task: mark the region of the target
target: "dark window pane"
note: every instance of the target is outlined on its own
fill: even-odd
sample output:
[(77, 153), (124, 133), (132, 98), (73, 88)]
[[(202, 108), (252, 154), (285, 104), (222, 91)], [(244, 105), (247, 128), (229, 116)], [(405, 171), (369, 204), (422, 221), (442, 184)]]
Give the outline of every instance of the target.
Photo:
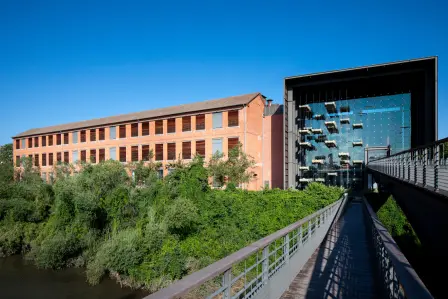
[(39, 166), (39, 156), (40, 155), (36, 154), (34, 156), (34, 166)]
[(170, 133), (175, 133), (176, 131), (176, 129), (175, 118), (172, 118), (167, 120), (167, 132)]
[(142, 136), (146, 136), (149, 135), (150, 131), (149, 130), (149, 122), (143, 122), (142, 125)]
[(119, 150), (119, 158), (120, 162), (126, 162), (126, 147), (120, 147)]
[(126, 125), (120, 125), (119, 128), (119, 138), (126, 138)]
[(42, 144), (42, 147), (46, 147), (46, 144), (47, 136), (43, 136), (41, 137), (42, 141), (41, 139)]
[(82, 162), (86, 162), (86, 150), (82, 150), (81, 153), (81, 160)]
[(64, 161), (65, 163), (69, 163), (69, 152), (64, 152)]
[(183, 142), (182, 145), (182, 159), (191, 159), (191, 142)]
[(28, 148), (32, 148), (33, 144), (33, 139), (32, 138), (28, 138)]
[(205, 128), (205, 115), (203, 114), (199, 115), (196, 115), (196, 130), (204, 130)]
[(105, 161), (105, 149), (99, 149), (99, 162)]
[(201, 156), (204, 157), (205, 157), (205, 140), (200, 140), (202, 141), (196, 141), (196, 153)]
[(16, 156), (16, 166), (19, 167), (20, 165), (20, 156)]
[(91, 149), (90, 152), (90, 162), (92, 163), (96, 163), (96, 151), (95, 149)]
[(56, 135), (57, 137), (56, 144), (59, 145), (63, 144), (62, 143), (62, 134), (58, 134)]
[(49, 146), (53, 146), (53, 135), (49, 135), (48, 138), (48, 142)]
[(156, 161), (160, 161), (163, 160), (163, 144), (156, 144), (155, 147), (155, 159)]
[(149, 145), (142, 145), (142, 160), (144, 161), (148, 161), (149, 159), (150, 150)]
[(39, 147), (39, 137), (34, 137), (34, 147)]
[(132, 146), (131, 149), (131, 161), (136, 162), (134, 161), (138, 161), (138, 146)]
[(16, 149), (20, 149), (20, 140), (17, 140), (15, 141)]
[(62, 160), (62, 155), (60, 151), (59, 153), (58, 151), (57, 156), (56, 158), (57, 162), (61, 162)]
[(69, 133), (64, 133), (64, 144), (69, 144)]
[(234, 127), (239, 125), (239, 121), (238, 114), (239, 114), (238, 110), (233, 110), (235, 111), (229, 111), (228, 114), (228, 127)]
[(82, 130), (80, 133), (80, 138), (81, 142), (86, 142), (86, 130)]
[(90, 129), (90, 140), (91, 142), (96, 141), (96, 129)]
[(228, 151), (229, 151), (238, 145), (239, 139), (238, 137), (234, 138), (228, 138)]
[(167, 146), (168, 156), (168, 160), (175, 160), (176, 158), (176, 144), (174, 143), (168, 143)]
[(191, 131), (191, 117), (189, 116), (185, 116), (187, 117), (182, 117), (182, 131), (185, 132)]
[(99, 128), (99, 140), (101, 141), (105, 140), (105, 129), (103, 128)]
[(49, 166), (53, 166), (54, 156), (54, 154), (53, 153), (49, 153)]
[(46, 157), (47, 159), (47, 154), (45, 153), (43, 153), (42, 156), (42, 166), (46, 166), (47, 164), (47, 160)]
[(137, 137), (139, 136), (138, 131), (138, 123), (134, 123), (132, 124), (131, 125), (131, 137)]
[(163, 134), (163, 120), (156, 120), (155, 123), (155, 134)]

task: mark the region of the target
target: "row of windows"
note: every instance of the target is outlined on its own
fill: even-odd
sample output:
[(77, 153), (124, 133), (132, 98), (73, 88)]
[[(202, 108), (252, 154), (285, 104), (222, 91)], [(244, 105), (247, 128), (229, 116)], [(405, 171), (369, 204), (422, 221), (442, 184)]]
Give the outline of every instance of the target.
[[(87, 162), (87, 157), (91, 163), (97, 163), (97, 158), (99, 162), (106, 160), (106, 151), (103, 147), (102, 149), (90, 149), (89, 152), (86, 150), (76, 150), (72, 151), (72, 162), (74, 163), (78, 161)], [(45, 153), (41, 154), (41, 165), (39, 163), (39, 154), (29, 155), (29, 157), (33, 162), (34, 166), (53, 166), (54, 161), (59, 162), (69, 163), (69, 151), (64, 152), (57, 152), (55, 157), (53, 153)], [(166, 144), (155, 144), (154, 159), (157, 161), (162, 161), (164, 156), (165, 146), (167, 151), (167, 160), (173, 160), (177, 159), (176, 154), (176, 143), (168, 143)], [(148, 161), (150, 157), (150, 149), (149, 145), (144, 145), (140, 146), (136, 145), (131, 147), (131, 161), (138, 161), (141, 153), (141, 160)], [(122, 147), (118, 147), (118, 152), (116, 147), (109, 148), (109, 159), (116, 160), (123, 162), (127, 162), (127, 158), (128, 148), (124, 146)], [(182, 142), (181, 149), (181, 158), (185, 160), (192, 158), (192, 141)], [(223, 152), (223, 138), (212, 139), (212, 152)], [(193, 142), (195, 142), (196, 150), (196, 154), (204, 157), (206, 145), (205, 140), (198, 140)], [(239, 141), (238, 137), (228, 138), (228, 151), (238, 145)], [(16, 166), (20, 166), (21, 160), (21, 156), (16, 156)]]
[[(59, 134), (37, 137), (31, 137), (27, 139), (16, 140), (15, 145), (16, 149), (21, 149), (39, 147), (39, 140), (42, 147), (51, 146), (55, 145), (69, 144), (69, 133), (63, 133)], [(164, 128), (164, 124), (163, 120), (155, 120), (155, 134), (158, 135), (164, 134), (165, 130), (168, 134), (176, 133), (176, 118), (169, 118), (167, 122), (166, 130)], [(139, 123), (134, 123), (130, 124), (131, 132), (131, 137), (149, 136), (150, 130), (150, 122), (141, 122), (141, 133), (139, 129)], [(109, 137), (112, 140), (117, 139), (117, 126), (118, 128), (118, 138), (126, 138), (127, 136), (126, 125), (110, 126)], [(90, 134), (89, 138), (90, 142), (105, 140), (105, 128), (100, 128), (98, 129), (89, 129)], [(72, 143), (74, 144), (86, 142), (87, 136), (87, 130), (72, 132)], [(227, 111), (228, 117), (228, 127), (234, 127), (239, 125), (238, 110)], [(212, 125), (213, 129), (223, 128), (222, 112), (212, 113)], [(196, 130), (205, 130), (205, 114), (195, 115), (196, 121)], [(182, 132), (191, 132), (191, 116), (186, 116), (181, 118), (182, 120)]]

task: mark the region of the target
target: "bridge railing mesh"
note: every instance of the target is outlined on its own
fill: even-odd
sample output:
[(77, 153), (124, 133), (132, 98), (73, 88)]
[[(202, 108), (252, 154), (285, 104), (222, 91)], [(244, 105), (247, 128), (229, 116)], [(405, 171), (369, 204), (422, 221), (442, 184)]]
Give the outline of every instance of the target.
[(425, 146), (415, 148), (392, 155), (391, 156), (368, 162), (367, 167), (371, 169), (429, 190), (448, 196), (448, 138)]
[(403, 254), (398, 246), (387, 230), (378, 218), (376, 214), (364, 197), (364, 211), (367, 215), (366, 219), (368, 228), (371, 235), (372, 244), (375, 251), (377, 267), (378, 267), (379, 280), (384, 292), (384, 298), (394, 298), (399, 299), (404, 298), (417, 299), (425, 299), (433, 298), (426, 287)]
[(339, 216), (347, 200), (346, 193), (341, 199), (309, 216), (290, 225), (202, 269), (187, 276), (168, 287), (146, 297), (145, 299), (177, 298), (279, 298), (288, 287), (294, 278), (322, 241), (336, 216)]

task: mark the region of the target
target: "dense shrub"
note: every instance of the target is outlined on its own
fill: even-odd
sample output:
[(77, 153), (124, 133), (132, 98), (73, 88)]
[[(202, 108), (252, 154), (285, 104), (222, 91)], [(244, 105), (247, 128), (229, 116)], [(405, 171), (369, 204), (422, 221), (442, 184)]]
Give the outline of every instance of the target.
[[(208, 184), (209, 173), (200, 157), (196, 157), (189, 165), (179, 161), (170, 166), (175, 170), (162, 180), (157, 178), (158, 164), (152, 162), (148, 164), (138, 163), (125, 166), (116, 161), (101, 162), (96, 165), (84, 164), (78, 174), (70, 176), (66, 174), (74, 167), (65, 165), (58, 166), (56, 182), (50, 186), (41, 181), (36, 170), (28, 165), (21, 174), (22, 182), (2, 182), (6, 186), (0, 194), (7, 196), (0, 200), (0, 254), (5, 255), (23, 252), (40, 268), (60, 268), (68, 266), (86, 266), (87, 279), (92, 284), (98, 283), (104, 275), (108, 274), (129, 285), (155, 290), (166, 285), (190, 272), (205, 266), (333, 202), (341, 196), (343, 190), (312, 183), (305, 191), (279, 190), (248, 191), (237, 189), (231, 179), (224, 190), (211, 190)], [(244, 161), (235, 156), (231, 166), (241, 168)], [(132, 180), (126, 173), (131, 170), (135, 172)], [(233, 174), (234, 180), (239, 181), (244, 179)]]

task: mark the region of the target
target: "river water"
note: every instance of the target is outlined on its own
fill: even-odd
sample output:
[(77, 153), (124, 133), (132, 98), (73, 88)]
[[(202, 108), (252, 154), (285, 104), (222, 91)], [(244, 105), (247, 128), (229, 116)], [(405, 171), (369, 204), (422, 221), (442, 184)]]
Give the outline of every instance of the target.
[(38, 269), (30, 262), (26, 261), (20, 256), (13, 256), (5, 258), (0, 258), (0, 299), (29, 299), (33, 298), (52, 299), (81, 299), (79, 298), (92, 299), (102, 298), (111, 299), (140, 299), (147, 295), (147, 292), (133, 290), (128, 288), (122, 288), (114, 281), (110, 279), (104, 279), (99, 285), (93, 286), (88, 285), (85, 274), (83, 269), (70, 268), (56, 271), (54, 270), (44, 270)]

